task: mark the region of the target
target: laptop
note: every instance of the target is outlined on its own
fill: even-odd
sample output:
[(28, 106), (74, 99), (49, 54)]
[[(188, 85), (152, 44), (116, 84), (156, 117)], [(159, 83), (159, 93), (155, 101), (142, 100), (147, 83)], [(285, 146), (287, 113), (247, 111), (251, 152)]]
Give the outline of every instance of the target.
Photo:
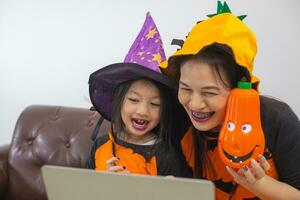
[(81, 200), (85, 199), (122, 200), (196, 200), (202, 199), (209, 200), (215, 199), (215, 191), (214, 184), (210, 181), (206, 180), (202, 180), (182, 178), (166, 178), (161, 176), (129, 175), (114, 173), (99, 172), (93, 170), (74, 168), (55, 166), (46, 165), (42, 167), (42, 174), (47, 194), (49, 200)]

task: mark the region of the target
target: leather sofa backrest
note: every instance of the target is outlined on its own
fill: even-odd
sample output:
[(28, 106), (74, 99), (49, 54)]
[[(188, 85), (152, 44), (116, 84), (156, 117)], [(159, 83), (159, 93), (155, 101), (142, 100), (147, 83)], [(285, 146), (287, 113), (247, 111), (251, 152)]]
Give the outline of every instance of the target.
[[(99, 116), (93, 118), (92, 112), (87, 109), (65, 107), (49, 106), (30, 106), (24, 110), (17, 121), (12, 139), (11, 146), (8, 157), (8, 170), (9, 178), (8, 189), (9, 199), (14, 199), (18, 200), (27, 199), (47, 199), (41, 175), (41, 166), (46, 164), (84, 168), (86, 160), (90, 151), (92, 144), (91, 135), (95, 125), (98, 120)], [(104, 120), (100, 133), (106, 133), (109, 126), (108, 122)]]

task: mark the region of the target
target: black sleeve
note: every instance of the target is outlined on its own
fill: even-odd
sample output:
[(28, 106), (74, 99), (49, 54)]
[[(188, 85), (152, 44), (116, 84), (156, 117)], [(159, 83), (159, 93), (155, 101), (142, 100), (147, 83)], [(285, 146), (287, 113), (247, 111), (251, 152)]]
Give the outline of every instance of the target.
[(272, 99), (266, 98), (262, 100), (262, 123), (266, 139), (266, 144), (269, 148), (272, 154), (273, 159), (275, 163), (279, 178), (279, 180), (288, 184), (300, 190), (300, 124), (299, 120), (295, 114), (288, 105), (282, 102)]
[(162, 147), (159, 151), (158, 150), (156, 155), (157, 159), (157, 171), (158, 175), (166, 176), (171, 175), (178, 177), (192, 178), (192, 170), (187, 163), (185, 158), (181, 152), (175, 148), (168, 150), (166, 148)]
[(93, 145), (87, 160), (85, 166), (87, 169), (95, 169), (95, 160), (94, 157), (95, 159), (95, 154), (96, 148), (95, 150), (95, 145)]
[(102, 145), (107, 141), (109, 140), (109, 136), (106, 134), (101, 136), (95, 140), (91, 149), (90, 153), (86, 162), (86, 168), (89, 169), (95, 169), (95, 154), (98, 148)]

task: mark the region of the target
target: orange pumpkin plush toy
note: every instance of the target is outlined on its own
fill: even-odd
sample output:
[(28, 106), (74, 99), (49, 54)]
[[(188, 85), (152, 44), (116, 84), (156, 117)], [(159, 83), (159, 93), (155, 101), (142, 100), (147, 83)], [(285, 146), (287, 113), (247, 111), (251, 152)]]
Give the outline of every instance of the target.
[(220, 133), (218, 143), (218, 149), (220, 157), (225, 164), (231, 167), (235, 168), (239, 168), (245, 165), (249, 165), (251, 158), (257, 159), (259, 154), (263, 154), (265, 146), (265, 140), (263, 131), (261, 126), (260, 115), (260, 103), (259, 96), (257, 91), (251, 88), (251, 82), (239, 82), (238, 87), (232, 90), (228, 98), (225, 118)]

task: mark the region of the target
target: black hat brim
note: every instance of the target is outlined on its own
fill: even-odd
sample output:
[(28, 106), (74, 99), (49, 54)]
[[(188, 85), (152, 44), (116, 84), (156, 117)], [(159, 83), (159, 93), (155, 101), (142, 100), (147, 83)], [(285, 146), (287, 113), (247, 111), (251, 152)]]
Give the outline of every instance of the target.
[(138, 64), (132, 63), (115, 63), (102, 68), (96, 71), (90, 75), (89, 82), (89, 92), (91, 101), (93, 105), (100, 114), (106, 119), (110, 121), (111, 119), (113, 99), (115, 89), (121, 84), (127, 81), (142, 79), (144, 78), (158, 82), (176, 91), (178, 84), (173, 80), (172, 80), (162, 73), (156, 72), (152, 70)]

